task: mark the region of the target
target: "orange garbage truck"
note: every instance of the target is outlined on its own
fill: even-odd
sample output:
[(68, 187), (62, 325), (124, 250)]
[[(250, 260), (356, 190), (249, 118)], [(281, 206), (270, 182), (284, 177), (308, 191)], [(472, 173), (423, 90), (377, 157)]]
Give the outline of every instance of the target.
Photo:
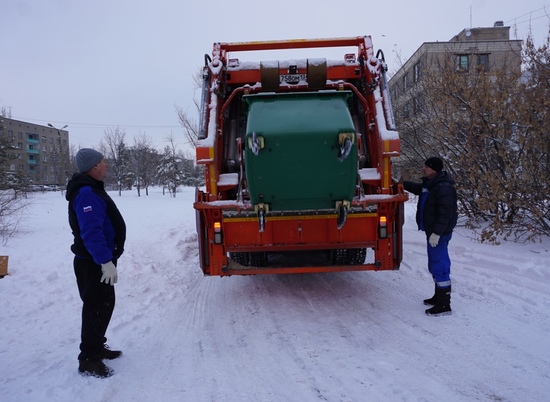
[[(402, 258), (402, 228), (404, 221), (404, 203), (408, 198), (401, 184), (392, 178), (392, 159), (400, 155), (399, 136), (395, 126), (386, 75), (387, 67), (381, 50), (375, 54), (370, 35), (347, 38), (313, 39), (227, 43), (214, 43), (212, 54), (206, 55), (202, 76), (201, 112), (196, 150), (196, 163), (204, 166), (205, 186), (196, 189), (195, 210), (200, 264), (204, 275), (216, 276), (399, 269)], [(338, 49), (344, 56), (336, 61), (327, 56)], [(235, 55), (260, 55), (256, 60), (239, 59)], [(320, 57), (301, 57), (306, 52), (322, 52)], [(292, 57), (274, 57), (292, 51)]]

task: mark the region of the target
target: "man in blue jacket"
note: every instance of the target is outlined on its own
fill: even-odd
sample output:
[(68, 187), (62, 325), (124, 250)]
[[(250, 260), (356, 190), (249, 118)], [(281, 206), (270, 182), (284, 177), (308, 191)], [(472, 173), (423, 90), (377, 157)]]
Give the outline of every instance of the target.
[(451, 296), (451, 282), (450, 271), (451, 263), (448, 251), (448, 245), (457, 222), (457, 197), (453, 179), (449, 173), (443, 170), (443, 161), (437, 157), (431, 157), (426, 160), (423, 169), (424, 176), (421, 183), (406, 181), (402, 182), (405, 190), (419, 196), (416, 214), (416, 219), (419, 229), (426, 233), (428, 262), (428, 267), (435, 283), (435, 293), (432, 298), (424, 300), (424, 304), (434, 306), (426, 310), (426, 314), (434, 316), (451, 314), (450, 300)]
[(75, 159), (78, 170), (72, 177), (67, 186), (66, 198), (69, 202), (68, 210), (69, 222), (74, 238), (71, 249), (75, 256), (73, 264), (80, 296), (83, 302), (80, 353), (78, 357), (80, 374), (103, 378), (111, 376), (114, 372), (103, 363), (103, 359), (114, 359), (120, 356), (123, 352), (109, 349), (106, 343), (105, 334), (115, 306), (115, 297), (114, 284), (118, 281), (117, 260), (123, 253), (126, 234), (125, 222), (114, 202), (103, 188), (108, 166), (101, 152), (88, 148), (82, 148), (76, 155)]

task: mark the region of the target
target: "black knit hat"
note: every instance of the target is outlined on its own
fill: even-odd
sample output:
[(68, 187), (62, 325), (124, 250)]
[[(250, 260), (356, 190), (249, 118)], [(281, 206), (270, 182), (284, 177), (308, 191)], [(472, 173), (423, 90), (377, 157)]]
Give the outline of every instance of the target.
[(83, 148), (78, 151), (76, 155), (75, 160), (79, 173), (83, 173), (86, 172), (96, 165), (104, 159), (103, 155), (99, 152), (93, 149), (89, 148)]
[(440, 158), (436, 157), (430, 157), (432, 158), (428, 158), (425, 162), (426, 167), (427, 166), (438, 173), (442, 171), (443, 167), (443, 162)]

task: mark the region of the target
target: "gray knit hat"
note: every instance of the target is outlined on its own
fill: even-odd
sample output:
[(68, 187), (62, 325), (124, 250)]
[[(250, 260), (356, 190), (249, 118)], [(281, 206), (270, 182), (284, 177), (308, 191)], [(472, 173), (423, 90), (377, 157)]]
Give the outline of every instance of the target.
[(103, 160), (104, 156), (99, 152), (93, 149), (89, 148), (81, 148), (77, 153), (75, 159), (76, 164), (79, 172), (82, 173), (86, 172)]

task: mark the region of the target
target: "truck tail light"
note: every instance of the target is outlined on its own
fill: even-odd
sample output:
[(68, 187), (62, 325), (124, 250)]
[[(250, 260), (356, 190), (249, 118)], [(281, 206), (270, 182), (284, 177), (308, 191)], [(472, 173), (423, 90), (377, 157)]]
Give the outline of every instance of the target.
[(385, 216), (380, 216), (379, 219), (379, 237), (382, 238), (387, 238), (387, 217)]
[(214, 227), (214, 244), (221, 244), (222, 242), (222, 235), (221, 222), (217, 221), (214, 223), (213, 229)]

